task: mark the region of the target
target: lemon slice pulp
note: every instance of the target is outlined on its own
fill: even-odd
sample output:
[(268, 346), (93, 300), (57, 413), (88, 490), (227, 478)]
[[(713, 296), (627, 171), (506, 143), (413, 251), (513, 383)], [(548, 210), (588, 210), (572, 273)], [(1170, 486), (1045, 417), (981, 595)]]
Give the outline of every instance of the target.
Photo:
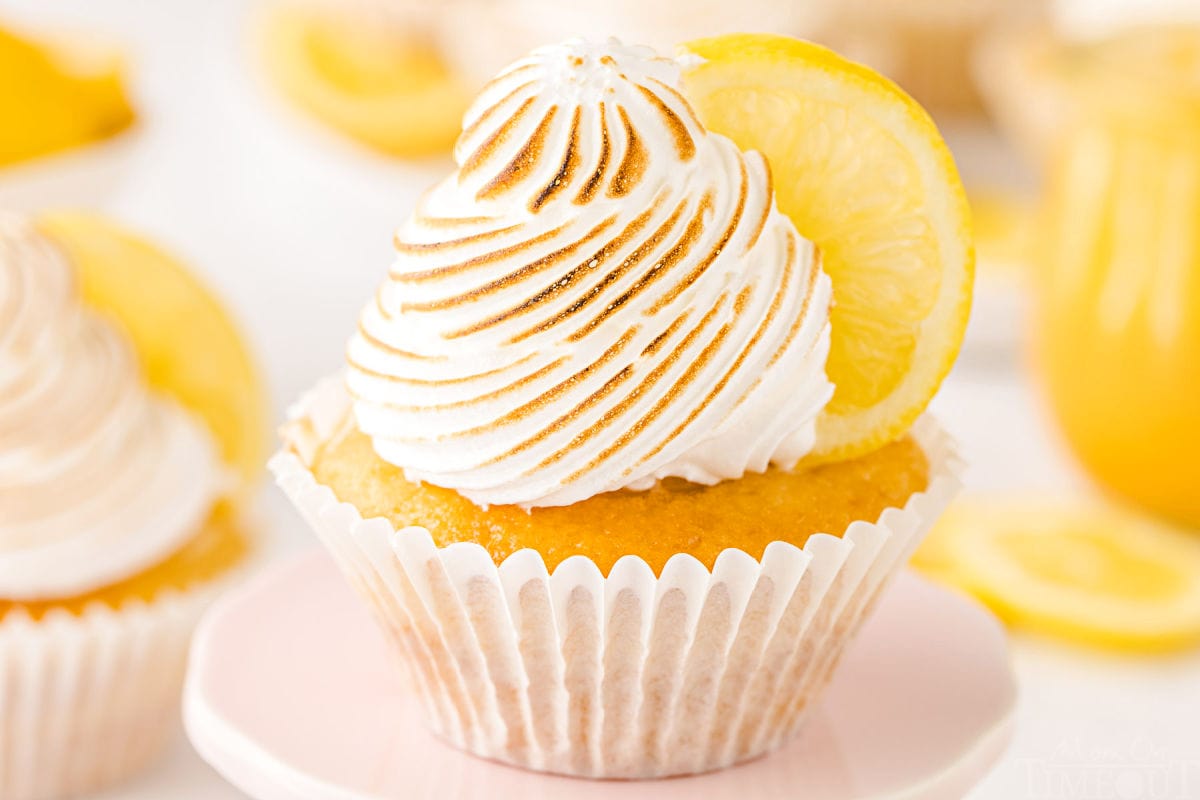
[(949, 511), (913, 558), (914, 567), (974, 594), (1006, 620), (1018, 626), (1100, 646), (1153, 651), (1178, 648), (1200, 641), (1200, 539), (1169, 526), (1105, 507), (1065, 507), (1048, 504), (1023, 505), (997, 500), (961, 504)]
[(889, 80), (820, 46), (782, 36), (737, 34), (683, 44), (685, 92), (708, 129), (731, 137), (741, 148), (762, 151), (771, 167), (778, 206), (822, 252), (823, 265), (833, 282), (832, 339), (827, 371), (836, 391), (820, 423), (816, 460), (846, 459), (868, 452), (904, 433), (924, 410), (958, 354), (970, 306), (974, 264), (967, 200), (950, 153), (928, 114)]

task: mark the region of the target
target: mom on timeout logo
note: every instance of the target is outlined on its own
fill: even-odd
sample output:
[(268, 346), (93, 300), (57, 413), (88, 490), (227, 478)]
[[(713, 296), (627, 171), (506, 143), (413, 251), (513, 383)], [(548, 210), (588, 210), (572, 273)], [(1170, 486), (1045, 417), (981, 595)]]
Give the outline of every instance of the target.
[(1025, 769), (1027, 800), (1200, 800), (1200, 759), (1171, 758), (1145, 736), (1134, 738), (1128, 747), (1088, 747), (1078, 738), (1065, 741), (1044, 757), (1029, 757), (1018, 759)]

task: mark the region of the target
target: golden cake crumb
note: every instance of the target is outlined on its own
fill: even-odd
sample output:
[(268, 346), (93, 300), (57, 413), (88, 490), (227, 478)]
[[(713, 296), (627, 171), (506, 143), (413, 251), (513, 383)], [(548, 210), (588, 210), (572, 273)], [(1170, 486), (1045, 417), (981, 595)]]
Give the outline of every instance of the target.
[(814, 532), (842, 533), (855, 520), (875, 521), (887, 507), (902, 507), (911, 495), (928, 487), (929, 464), (923, 450), (910, 436), (856, 459), (790, 471), (773, 468), (708, 487), (670, 478), (649, 491), (612, 491), (566, 507), (535, 508), (528, 512), (518, 506), (493, 506), (485, 510), (450, 489), (408, 482), (401, 470), (378, 457), (366, 436), (352, 426), (317, 450), (311, 467), (318, 481), (331, 488), (339, 500), (355, 505), (364, 518), (385, 517), (398, 529), (411, 525), (427, 527), (438, 547), (457, 542), (475, 542), (486, 548), (497, 563), (521, 548), (538, 549), (550, 570), (572, 555), (591, 557), (606, 575), (618, 558), (633, 553), (645, 559), (657, 574), (673, 554), (690, 553), (711, 569), (719, 553), (732, 546), (759, 558), (768, 543), (781, 539), (801, 547)]

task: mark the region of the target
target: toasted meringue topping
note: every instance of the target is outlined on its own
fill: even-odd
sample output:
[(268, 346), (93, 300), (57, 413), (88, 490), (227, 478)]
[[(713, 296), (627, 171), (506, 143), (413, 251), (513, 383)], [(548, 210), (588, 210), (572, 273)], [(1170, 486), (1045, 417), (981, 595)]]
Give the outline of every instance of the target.
[(27, 601), (66, 598), (116, 583), (165, 558), (197, 532), (219, 494), (224, 479), (209, 431), (174, 402), (150, 392), (142, 381), (136, 355), (115, 325), (80, 306), (74, 272), (60, 251), (22, 218), (0, 215), (0, 599)]
[(679, 90), (679, 66), (642, 48), (574, 41), (536, 51), (490, 82), (467, 113), (455, 152), (458, 170), (428, 193), (396, 236), (397, 260), (361, 318), (348, 350), (348, 379), (357, 421), (383, 459), (404, 469), (408, 478), (454, 489), (478, 504), (565, 505), (620, 488), (642, 489), (669, 475), (706, 485), (778, 464), (790, 467), (813, 447), (816, 418), (833, 392), (823, 370), (829, 346), (830, 285), (812, 246), (775, 207), (767, 164), (758, 153), (742, 153), (728, 138), (705, 131)]

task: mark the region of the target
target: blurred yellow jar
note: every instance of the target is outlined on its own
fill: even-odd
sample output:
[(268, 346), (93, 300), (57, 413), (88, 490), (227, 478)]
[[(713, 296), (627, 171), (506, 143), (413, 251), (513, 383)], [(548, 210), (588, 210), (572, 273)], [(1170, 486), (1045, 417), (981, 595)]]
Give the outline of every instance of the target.
[(1053, 409), (1068, 441), (1091, 474), (1111, 490), (1155, 512), (1200, 527), (1200, 30), (1178, 29), (1134, 33), (1111, 45), (1112, 59), (1104, 59), (1078, 81), (1076, 113), (1064, 131), (1048, 177), (1047, 198), (1037, 243), (1038, 289), (1035, 338), (1036, 354)]

